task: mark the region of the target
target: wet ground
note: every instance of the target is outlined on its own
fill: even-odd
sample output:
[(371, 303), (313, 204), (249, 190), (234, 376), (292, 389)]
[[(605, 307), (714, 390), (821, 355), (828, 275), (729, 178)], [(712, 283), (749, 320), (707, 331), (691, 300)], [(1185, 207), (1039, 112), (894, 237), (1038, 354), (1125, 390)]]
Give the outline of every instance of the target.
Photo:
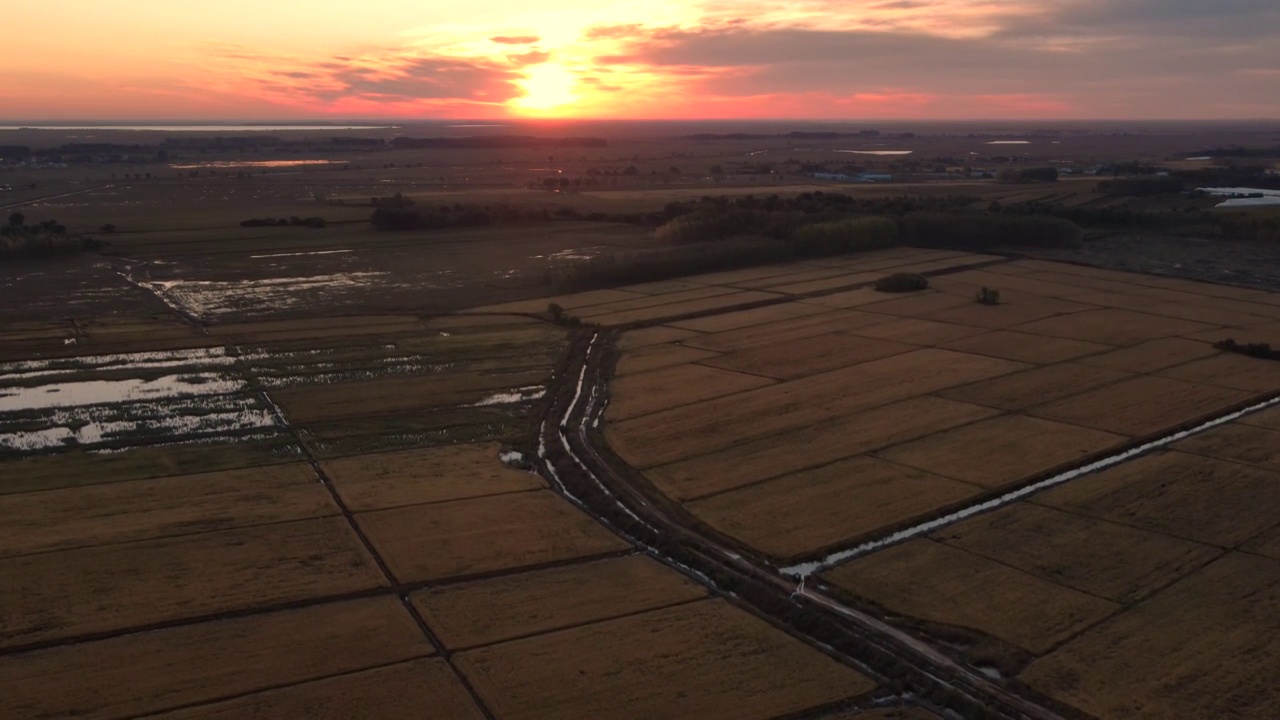
[(1087, 242), (1081, 249), (1045, 249), (1027, 253), (1038, 257), (1077, 263), (1112, 269), (1248, 287), (1280, 292), (1280, 246), (1256, 242), (1149, 235), (1143, 236), (1117, 235)]

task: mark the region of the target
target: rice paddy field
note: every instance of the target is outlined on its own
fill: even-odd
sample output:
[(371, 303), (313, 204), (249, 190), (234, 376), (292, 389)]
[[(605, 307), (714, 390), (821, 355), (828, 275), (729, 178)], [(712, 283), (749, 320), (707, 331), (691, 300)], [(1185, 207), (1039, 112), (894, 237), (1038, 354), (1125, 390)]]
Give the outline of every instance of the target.
[[(903, 248), (848, 257), (760, 267), (559, 297), (498, 302), (452, 314), (356, 304), (360, 313), (306, 311), (344, 287), (293, 289), (236, 306), (174, 286), (127, 282), (93, 314), (88, 296), (58, 318), (10, 315), (0, 345), (0, 574), (0, 716), (115, 718), (436, 717), (440, 718), (689, 717), (820, 719), (935, 717), (927, 704), (897, 694), (880, 680), (626, 540), (530, 470), (528, 439), (569, 344), (569, 331), (539, 318), (551, 301), (618, 340), (602, 439), (665, 500), (736, 549), (882, 618), (1005, 684), (1091, 717), (1266, 716), (1279, 701), (1268, 671), (1280, 658), (1273, 600), (1280, 577), (1280, 409), (1244, 414), (1139, 455), (1007, 501), (1003, 495), (1274, 396), (1280, 389), (1280, 364), (1215, 351), (1216, 340), (1268, 341), (1280, 326), (1280, 298), (1269, 293), (1029, 259)], [(902, 296), (875, 292), (869, 284), (892, 271), (929, 273), (930, 289)], [(846, 557), (840, 553), (953, 512), (956, 519)], [(1001, 289), (1001, 305), (977, 305), (972, 296), (982, 286)]]
[[(1266, 292), (1059, 263), (907, 249), (687, 278), (676, 288), (624, 287), (607, 297), (556, 299), (582, 319), (621, 329), (604, 434), (612, 450), (692, 519), (787, 572), (813, 572), (810, 581), (935, 643), (994, 677), (1057, 700), (1088, 715), (1107, 718), (1270, 717), (1280, 700), (1270, 676), (1280, 660), (1280, 627), (1276, 623), (1280, 526), (1280, 408), (1230, 415), (1280, 395), (1280, 363), (1216, 351), (1215, 341), (1272, 342), (1280, 322), (1280, 297)], [(906, 295), (876, 293), (867, 279), (898, 271), (933, 273), (928, 290)], [(1074, 469), (1154, 441), (1141, 454), (1078, 473)], [(881, 546), (875, 541), (954, 512), (958, 516)], [(981, 286), (1000, 289), (1001, 305), (981, 306), (972, 297)], [(713, 312), (688, 295), (694, 287), (725, 304)], [(1226, 420), (1186, 436), (1173, 434), (1216, 418)], [(1051, 478), (1045, 490), (1001, 497)], [(975, 514), (964, 509), (995, 500)]]
[(549, 488), (521, 451), (566, 343), (566, 330), (530, 317), (499, 313), (460, 315), (397, 313), (295, 317), (253, 310), (205, 317), (154, 291), (139, 315), (118, 306), (101, 315), (5, 323), (0, 363), (0, 574), (0, 718), (166, 718), (397, 717), (474, 719), (627, 715), (750, 718), (867, 710), (879, 683), (647, 555)]

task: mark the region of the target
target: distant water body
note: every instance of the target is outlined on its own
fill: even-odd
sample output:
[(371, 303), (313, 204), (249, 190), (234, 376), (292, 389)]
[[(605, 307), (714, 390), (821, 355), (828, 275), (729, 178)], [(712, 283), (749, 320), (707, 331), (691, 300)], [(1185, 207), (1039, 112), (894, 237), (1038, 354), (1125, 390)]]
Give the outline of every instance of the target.
[(39, 130), (62, 131), (77, 130), (187, 132), (246, 132), (368, 130), (389, 129), (396, 126), (352, 125), (0, 125), (0, 131), (23, 130)]

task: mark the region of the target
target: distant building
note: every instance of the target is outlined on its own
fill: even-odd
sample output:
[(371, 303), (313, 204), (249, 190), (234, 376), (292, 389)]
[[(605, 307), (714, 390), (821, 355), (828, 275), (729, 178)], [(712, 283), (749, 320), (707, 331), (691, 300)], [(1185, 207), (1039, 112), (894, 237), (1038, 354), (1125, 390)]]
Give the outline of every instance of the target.
[(892, 175), (885, 174), (863, 173), (857, 176), (857, 181), (860, 182), (870, 183), (879, 182), (888, 182), (892, 181)]
[(815, 179), (836, 181), (851, 181), (853, 178), (846, 174), (830, 173), (814, 173), (813, 176)]

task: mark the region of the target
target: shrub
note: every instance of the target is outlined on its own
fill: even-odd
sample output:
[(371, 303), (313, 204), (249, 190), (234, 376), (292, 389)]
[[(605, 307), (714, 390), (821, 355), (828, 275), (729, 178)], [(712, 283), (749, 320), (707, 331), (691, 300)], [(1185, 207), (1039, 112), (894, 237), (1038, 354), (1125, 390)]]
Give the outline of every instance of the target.
[(736, 239), (601, 256), (585, 261), (552, 269), (548, 274), (548, 282), (561, 291), (568, 292), (627, 284), (655, 281), (719, 270), (771, 263), (785, 260), (794, 256), (794, 251), (788, 244), (763, 238), (741, 238)]
[(1231, 338), (1215, 343), (1213, 347), (1219, 350), (1240, 354), (1255, 358), (1273, 360), (1280, 360), (1280, 351), (1275, 350), (1267, 343), (1258, 343), (1240, 344)]
[(983, 213), (913, 213), (903, 217), (901, 235), (904, 243), (918, 246), (973, 251), (980, 251), (996, 247), (1071, 247), (1083, 242), (1083, 230), (1072, 221), (1045, 215), (1018, 215)]
[(990, 305), (996, 305), (1000, 304), (1001, 300), (1000, 292), (995, 289), (983, 286), (976, 294), (976, 300), (979, 304)]
[(889, 219), (877, 217), (865, 217), (803, 225), (792, 232), (789, 241), (800, 256), (821, 256), (886, 248), (897, 244), (898, 230), (896, 223)]
[(906, 273), (897, 273), (882, 278), (876, 282), (874, 287), (877, 292), (900, 293), (920, 291), (928, 288), (929, 284), (928, 278), (920, 274)]

